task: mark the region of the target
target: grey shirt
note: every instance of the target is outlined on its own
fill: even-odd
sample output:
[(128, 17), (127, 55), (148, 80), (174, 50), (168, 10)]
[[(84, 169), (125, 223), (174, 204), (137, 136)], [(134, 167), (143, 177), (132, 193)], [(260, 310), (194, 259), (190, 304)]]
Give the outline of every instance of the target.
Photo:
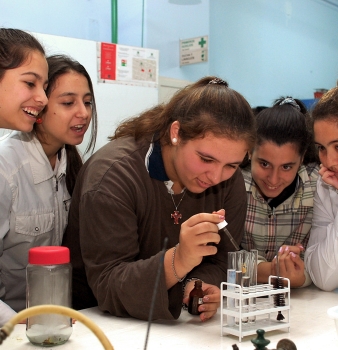
[(60, 245), (67, 222), (68, 214), (68, 207), (71, 199), (66, 187), (65, 177), (67, 161), (66, 150), (62, 148), (60, 160), (58, 161), (54, 172), (40, 143), (33, 132), (27, 133), (13, 131), (13, 132), (0, 140), (0, 277), (0, 299), (16, 311), (20, 311), (26, 307), (26, 268), (28, 261), (28, 252), (31, 247), (50, 245)]

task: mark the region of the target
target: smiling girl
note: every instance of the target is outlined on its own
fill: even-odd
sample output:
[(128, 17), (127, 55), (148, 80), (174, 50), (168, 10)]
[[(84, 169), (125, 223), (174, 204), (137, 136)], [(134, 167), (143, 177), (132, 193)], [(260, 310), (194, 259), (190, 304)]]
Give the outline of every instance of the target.
[(0, 298), (14, 310), (19, 311), (25, 307), (25, 270), (28, 258), (28, 251), (31, 247), (46, 245), (60, 245), (67, 222), (69, 205), (77, 174), (82, 164), (81, 157), (75, 146), (80, 145), (92, 119), (92, 134), (87, 151), (95, 146), (96, 130), (96, 110), (93, 89), (90, 77), (82, 65), (66, 56), (52, 56), (48, 58), (49, 70), (49, 83), (46, 93), (49, 99), (47, 106), (39, 116), (32, 132), (13, 132), (0, 140), (0, 190), (1, 194), (0, 205)]
[[(184, 298), (194, 286), (194, 277), (203, 280), (204, 304), (199, 307), (200, 319), (204, 321), (212, 317), (216, 312), (220, 302), (220, 283), (226, 280), (227, 262), (227, 252), (234, 249), (228, 238), (220, 234), (216, 223), (223, 222), (226, 210), (228, 226), (237, 243), (241, 240), (246, 209), (246, 199), (244, 183), (239, 166), (255, 140), (254, 118), (249, 104), (239, 93), (229, 88), (227, 82), (215, 77), (205, 77), (177, 92), (167, 104), (159, 105), (119, 125), (111, 141), (92, 156), (82, 168), (75, 188), (64, 243), (72, 250), (73, 277), (73, 307), (80, 309), (98, 304), (101, 309), (118, 316), (148, 319), (151, 300), (157, 272), (163, 258), (162, 250), (165, 238), (169, 238), (153, 315), (153, 319), (176, 319), (180, 314)], [(185, 294), (181, 293), (184, 282)]]
[(8, 28), (0, 28), (0, 128), (18, 130), (27, 132), (31, 131), (37, 118), (47, 103), (47, 98), (45, 92), (47, 85), (48, 66), (46, 61), (44, 49), (38, 41), (31, 35), (21, 30)]
[(251, 157), (251, 161), (242, 171), (245, 180), (248, 203), (244, 237), (241, 245), (245, 250), (258, 249), (259, 258), (258, 273), (258, 282), (267, 283), (269, 275), (276, 275), (276, 255), (279, 255), (279, 272), (281, 276), (289, 278), (291, 287), (305, 286), (312, 283), (304, 267), (304, 263), (301, 258), (308, 242), (313, 210), (313, 200), (318, 174), (318, 164), (316, 160), (307, 111), (301, 101), (288, 97), (277, 100), (273, 107), (264, 109), (257, 116), (257, 139)]
[(327, 291), (331, 291), (338, 288), (338, 262), (337, 258), (338, 248), (338, 157), (338, 87), (335, 87), (323, 95), (316, 105), (312, 113), (315, 143), (317, 148), (321, 164), (319, 172), (320, 176), (317, 183), (317, 190), (314, 202), (314, 210), (313, 221), (310, 238), (307, 250), (305, 253), (305, 260), (306, 266), (315, 285), (321, 289)]

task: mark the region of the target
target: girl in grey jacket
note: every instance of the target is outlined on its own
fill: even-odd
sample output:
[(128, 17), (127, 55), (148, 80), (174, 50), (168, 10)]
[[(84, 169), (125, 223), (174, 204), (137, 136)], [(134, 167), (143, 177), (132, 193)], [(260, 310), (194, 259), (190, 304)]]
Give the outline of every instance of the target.
[[(14, 310), (19, 311), (25, 308), (26, 302), (25, 291), (26, 287), (25, 278), (25, 273), (28, 257), (28, 250), (32, 247), (44, 245), (60, 245), (67, 222), (69, 204), (77, 174), (82, 164), (82, 159), (76, 148), (82, 141), (92, 119), (92, 136), (88, 147), (93, 148), (95, 144), (96, 132), (96, 112), (93, 88), (89, 75), (82, 65), (66, 56), (56, 55), (48, 58), (49, 70), (49, 83), (46, 93), (48, 97), (48, 105), (38, 118), (32, 132), (14, 132), (3, 137), (0, 141), (0, 190), (1, 194), (0, 205), (0, 299)], [(0, 303), (0, 314), (2, 314), (1, 308), (4, 304)]]

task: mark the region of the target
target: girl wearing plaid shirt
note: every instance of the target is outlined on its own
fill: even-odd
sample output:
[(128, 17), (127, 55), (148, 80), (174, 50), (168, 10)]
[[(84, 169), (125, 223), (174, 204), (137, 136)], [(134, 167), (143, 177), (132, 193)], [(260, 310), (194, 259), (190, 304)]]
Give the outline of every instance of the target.
[(306, 109), (302, 102), (290, 97), (277, 99), (272, 107), (262, 110), (257, 116), (257, 140), (251, 155), (251, 162), (243, 165), (242, 171), (245, 182), (248, 202), (244, 236), (241, 245), (245, 250), (257, 249), (259, 254), (258, 277), (258, 283), (267, 283), (269, 275), (276, 275), (276, 255), (279, 255), (279, 276), (289, 278), (291, 287), (302, 287), (310, 284), (311, 280), (304, 266), (303, 254), (308, 242), (313, 212), (313, 199), (316, 188), (319, 166), (316, 160), (315, 151), (309, 124), (309, 117)]

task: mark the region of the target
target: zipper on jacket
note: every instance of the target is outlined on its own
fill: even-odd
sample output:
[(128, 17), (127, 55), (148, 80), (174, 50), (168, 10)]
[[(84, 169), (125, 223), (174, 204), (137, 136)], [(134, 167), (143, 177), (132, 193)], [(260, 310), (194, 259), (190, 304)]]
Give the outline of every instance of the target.
[(58, 176), (60, 177), (56, 177), (56, 174), (55, 176), (56, 184), (55, 189), (56, 187), (56, 191), (58, 191), (58, 184), (61, 179), (61, 178), (66, 174), (62, 173)]

